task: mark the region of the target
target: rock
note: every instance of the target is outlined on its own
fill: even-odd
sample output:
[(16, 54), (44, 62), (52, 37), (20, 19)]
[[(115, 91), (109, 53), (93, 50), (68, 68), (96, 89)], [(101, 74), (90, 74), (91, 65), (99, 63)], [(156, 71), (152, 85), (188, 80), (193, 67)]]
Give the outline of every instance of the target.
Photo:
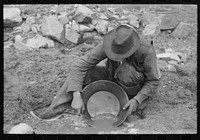
[(69, 23), (69, 18), (66, 16), (60, 18), (60, 23), (64, 25), (68, 23)]
[(21, 12), (19, 8), (4, 8), (3, 11), (3, 17), (4, 23), (4, 27), (10, 26), (12, 27), (18, 25), (22, 22), (22, 20), (21, 15), (20, 17)]
[(112, 15), (115, 19), (119, 20), (121, 18), (117, 15)]
[(153, 24), (155, 23), (151, 24), (146, 25), (146, 26), (143, 31), (144, 32), (142, 32), (144, 36), (153, 37), (157, 35), (160, 31), (159, 29), (159, 25), (157, 24)]
[(107, 16), (102, 13), (99, 13), (99, 17), (100, 19), (104, 19), (107, 20), (109, 18)]
[(46, 17), (47, 16), (43, 17), (42, 26), (41, 24), (41, 29), (43, 34), (48, 36), (53, 37), (58, 40), (60, 41), (62, 36), (63, 29), (63, 25), (59, 22), (57, 18), (52, 16)]
[(21, 25), (22, 31), (26, 33), (30, 31), (30, 25), (26, 23), (24, 23)]
[(31, 25), (31, 30), (36, 33), (40, 30), (40, 26), (36, 24), (32, 24), (34, 25)]
[(94, 12), (87, 7), (83, 5), (79, 4), (75, 12), (74, 18), (76, 19), (77, 23), (89, 23), (93, 20), (91, 18), (94, 13)]
[(24, 39), (20, 36), (22, 35), (16, 35), (14, 40), (20, 42)]
[(24, 52), (29, 51), (33, 49), (30, 48), (25, 44), (20, 41), (15, 41), (14, 46), (14, 47), (20, 51), (26, 51)]
[(181, 38), (186, 38), (191, 32), (191, 28), (190, 24), (185, 23), (181, 22), (175, 29), (172, 33), (173, 38), (174, 37)]
[(39, 12), (38, 14), (37, 12), (36, 17), (36, 19), (40, 19), (42, 17)]
[(87, 26), (83, 25), (79, 25), (79, 32), (84, 32), (93, 31), (93, 29)]
[(98, 22), (98, 20), (92, 20), (92, 25), (94, 25), (95, 26)]
[(166, 71), (167, 69), (167, 62), (163, 60), (158, 60), (157, 63), (158, 68), (162, 71)]
[(160, 27), (161, 30), (171, 30), (175, 28), (179, 23), (179, 21), (178, 21), (176, 16), (173, 14), (174, 15), (170, 14), (168, 14), (164, 16), (163, 15)]
[(30, 25), (34, 24), (35, 22), (35, 17), (31, 16), (32, 17), (28, 17), (26, 20), (26, 23)]
[(111, 7), (108, 7), (107, 10), (113, 13), (115, 13), (115, 8)]
[(168, 61), (173, 60), (180, 62), (180, 59), (176, 54), (172, 53), (160, 53), (162, 54), (158, 54), (156, 55), (158, 59), (164, 60)]
[(187, 62), (188, 58), (188, 55), (185, 53), (183, 53), (181, 57), (181, 61), (184, 63)]
[(76, 22), (76, 21), (73, 20), (71, 26), (71, 28), (77, 32), (79, 32), (79, 26)]
[(33, 128), (28, 125), (24, 123), (20, 123), (20, 124), (13, 127), (11, 129), (8, 133), (11, 134), (34, 134), (34, 132)]
[(71, 42), (77, 44), (80, 37), (80, 33), (79, 35), (75, 30), (67, 28), (65, 30), (65, 39), (66, 39)]
[(139, 129), (132, 128), (128, 130), (130, 134), (137, 134), (138, 130)]
[(173, 53), (176, 52), (172, 49), (171, 48), (167, 48), (166, 50), (165, 48), (165, 53)]
[(107, 30), (109, 31), (107, 32), (109, 32), (115, 28), (110, 26), (109, 26)]
[(178, 62), (174, 60), (171, 60), (167, 62), (172, 65), (177, 65), (178, 63)]
[(139, 28), (140, 19), (136, 16), (135, 15), (131, 15), (129, 16), (128, 17), (128, 24), (129, 24), (137, 28)]
[(4, 49), (7, 49), (13, 46), (13, 41), (6, 41), (8, 42), (4, 42)]
[(109, 22), (105, 20), (99, 20), (96, 26), (95, 27), (96, 30), (101, 34), (106, 34), (107, 33), (107, 29), (109, 25)]
[(173, 65), (169, 64), (167, 66), (167, 70), (171, 72), (176, 72), (176, 69)]
[(33, 38), (29, 39), (28, 40), (26, 44), (27, 46), (33, 49), (38, 49), (42, 47), (46, 47), (44, 48), (49, 47), (47, 48), (55, 47), (54, 42), (51, 40), (47, 38), (41, 36), (41, 35), (37, 35)]
[(144, 11), (142, 17), (143, 24), (144, 22), (146, 24), (147, 21), (147, 24), (156, 24), (160, 25), (162, 21), (162, 18), (166, 15), (162, 14), (159, 14), (151, 13), (148, 11)]

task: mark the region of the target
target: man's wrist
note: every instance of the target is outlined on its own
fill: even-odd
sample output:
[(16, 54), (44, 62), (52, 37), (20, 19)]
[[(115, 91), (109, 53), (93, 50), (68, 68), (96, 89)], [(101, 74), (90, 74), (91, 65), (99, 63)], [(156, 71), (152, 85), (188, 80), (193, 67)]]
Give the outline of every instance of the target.
[(78, 91), (74, 91), (73, 93), (73, 97), (76, 97), (81, 96), (80, 92)]

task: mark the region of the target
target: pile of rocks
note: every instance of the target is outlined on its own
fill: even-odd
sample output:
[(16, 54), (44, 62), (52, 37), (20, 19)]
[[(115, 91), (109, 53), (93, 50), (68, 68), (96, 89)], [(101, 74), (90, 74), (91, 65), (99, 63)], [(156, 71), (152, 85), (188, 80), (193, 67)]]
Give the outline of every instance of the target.
[(188, 36), (191, 28), (189, 24), (179, 22), (174, 14), (160, 14), (152, 13), (147, 10), (137, 10), (129, 11), (121, 9), (117, 9), (112, 7), (107, 7), (104, 5), (84, 5), (78, 4), (74, 5), (61, 6), (66, 8), (64, 9), (55, 4), (51, 9), (46, 8), (40, 9), (38, 7), (34, 9), (35, 13), (33, 11), (29, 12), (25, 10), (19, 8), (13, 7), (4, 7), (4, 28), (12, 27), (13, 31), (10, 33), (4, 33), (4, 37), (5, 45), (8, 47), (12, 45), (14, 40), (14, 46), (18, 49), (24, 51), (28, 51), (33, 49), (37, 49), (43, 47), (55, 47), (55, 41), (63, 44), (67, 43), (71, 43), (75, 45), (81, 42), (80, 40), (84, 38), (85, 36), (90, 37), (97, 39), (102, 39), (103, 35), (104, 35), (113, 29), (120, 24), (128, 24), (134, 27), (139, 32), (141, 28), (142, 30), (141, 36), (153, 38), (154, 37), (164, 30), (168, 30), (173, 31), (172, 36), (179, 38), (183, 38)]

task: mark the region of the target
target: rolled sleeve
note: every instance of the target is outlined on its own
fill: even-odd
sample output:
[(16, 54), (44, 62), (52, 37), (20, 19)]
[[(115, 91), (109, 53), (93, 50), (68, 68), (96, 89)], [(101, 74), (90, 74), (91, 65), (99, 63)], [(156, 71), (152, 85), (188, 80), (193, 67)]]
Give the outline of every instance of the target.
[(68, 78), (69, 78), (69, 83), (67, 92), (72, 91), (82, 91), (82, 87), (84, 78), (88, 70), (92, 69), (93, 68), (102, 60), (106, 58), (106, 55), (103, 49), (103, 41), (101, 41), (95, 48), (88, 53), (82, 57), (81, 57), (74, 62), (71, 67), (70, 70)]
[(144, 67), (145, 81), (144, 86), (142, 88), (134, 98), (140, 103), (144, 101), (149, 95), (151, 93), (153, 93), (159, 84), (159, 78), (157, 66), (157, 59), (155, 51), (152, 46), (151, 45), (148, 53), (146, 57), (145, 58), (143, 66)]

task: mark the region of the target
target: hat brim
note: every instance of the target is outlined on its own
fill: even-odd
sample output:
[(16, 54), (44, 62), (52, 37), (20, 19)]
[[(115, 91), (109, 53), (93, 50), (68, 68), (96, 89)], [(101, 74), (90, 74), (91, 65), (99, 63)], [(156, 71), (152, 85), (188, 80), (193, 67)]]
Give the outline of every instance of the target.
[(127, 110), (123, 110), (123, 108), (128, 101), (129, 100), (127, 95), (125, 91), (118, 85), (115, 83), (111, 81), (105, 80), (99, 80), (94, 82), (93, 82), (86, 86), (83, 90), (81, 96), (82, 94), (82, 97), (85, 109), (84, 113), (83, 117), (84, 115), (85, 121), (86, 119), (88, 124), (89, 122), (89, 125), (93, 126), (94, 123), (92, 119), (91, 120), (91, 116), (88, 111), (87, 107), (87, 103), (91, 96), (96, 93), (100, 91), (107, 91), (111, 93), (115, 96), (116, 96), (119, 102), (120, 106), (119, 113), (118, 111), (117, 117), (117, 121), (113, 123), (114, 126), (118, 126), (122, 124), (125, 120), (128, 114), (127, 115)]
[(133, 46), (130, 50), (123, 54), (117, 54), (112, 51), (112, 47), (113, 43), (112, 43), (114, 39), (116, 29), (109, 32), (109, 33), (104, 36), (103, 43), (103, 47), (106, 54), (108, 58), (109, 58), (114, 61), (119, 61), (117, 62), (121, 61), (126, 58), (132, 55), (140, 46), (140, 39), (137, 33), (134, 30), (132, 37), (134, 41)]

